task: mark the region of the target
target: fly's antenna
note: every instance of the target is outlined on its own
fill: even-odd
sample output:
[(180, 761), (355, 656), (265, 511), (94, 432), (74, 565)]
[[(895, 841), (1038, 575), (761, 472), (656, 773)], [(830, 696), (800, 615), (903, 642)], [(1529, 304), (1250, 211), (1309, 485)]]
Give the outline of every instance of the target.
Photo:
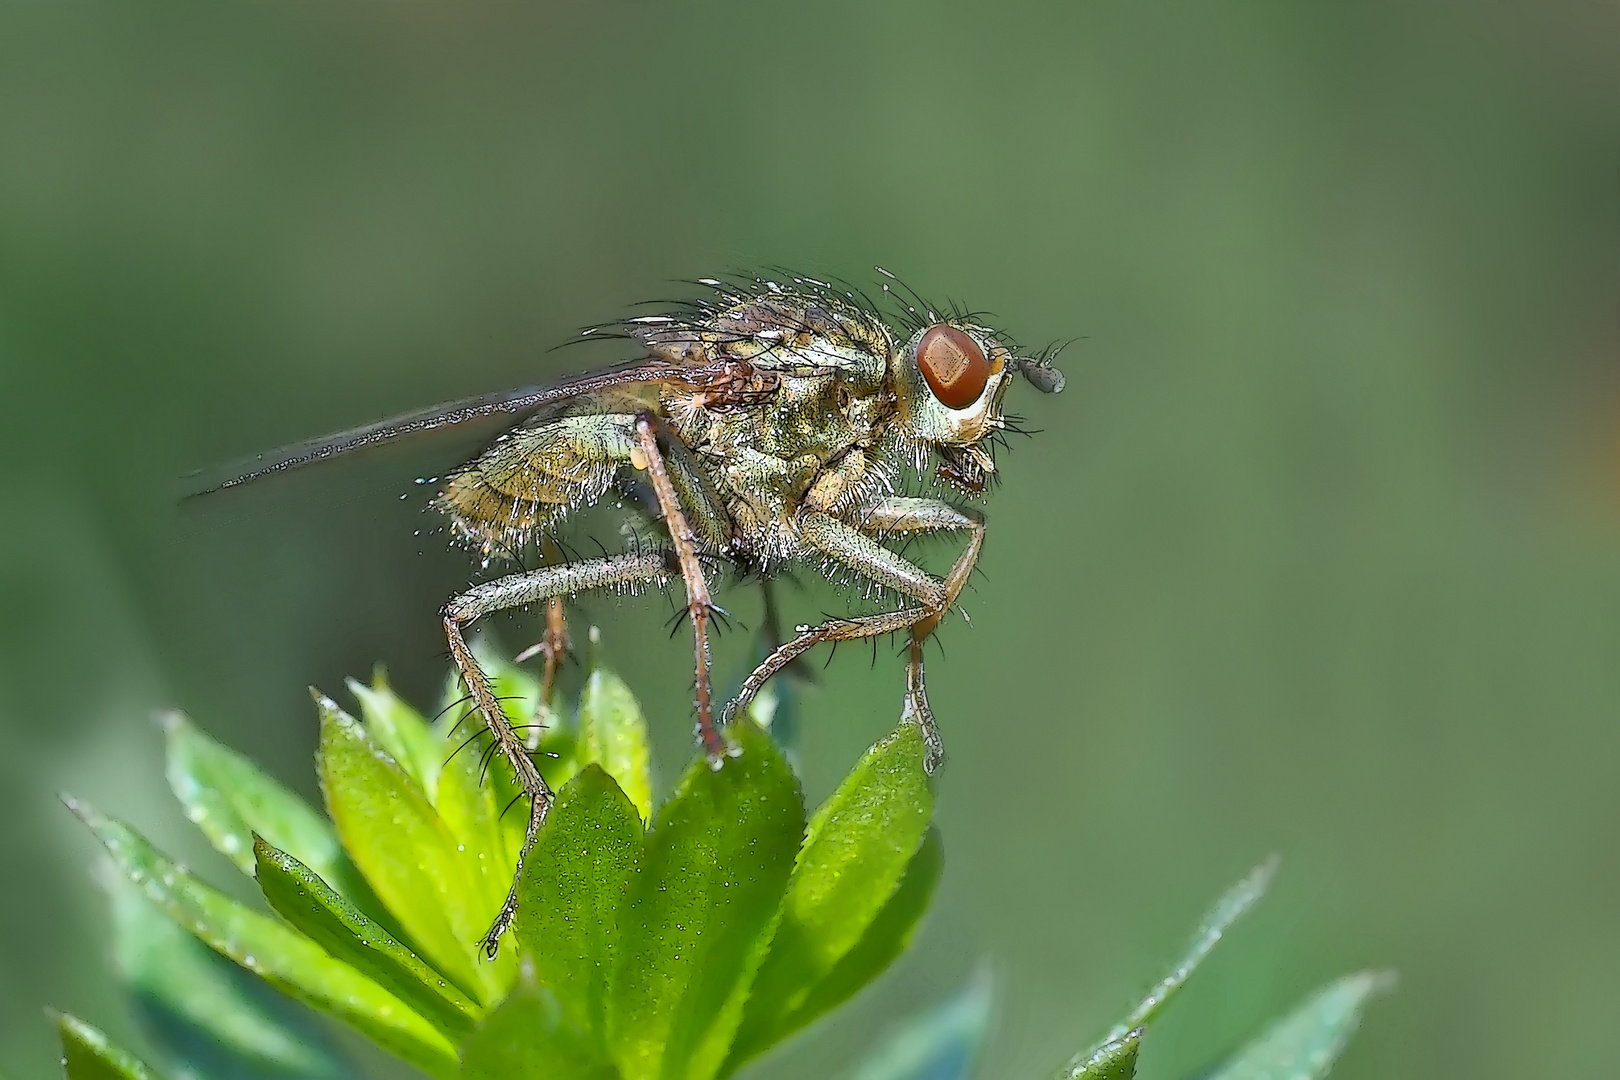
[(1066, 377), (1054, 364), (1057, 357), (1075, 338), (1046, 347), (1036, 357), (1014, 357), (1012, 362), (1028, 382), (1043, 393), (1054, 394), (1062, 392), (1066, 385)]

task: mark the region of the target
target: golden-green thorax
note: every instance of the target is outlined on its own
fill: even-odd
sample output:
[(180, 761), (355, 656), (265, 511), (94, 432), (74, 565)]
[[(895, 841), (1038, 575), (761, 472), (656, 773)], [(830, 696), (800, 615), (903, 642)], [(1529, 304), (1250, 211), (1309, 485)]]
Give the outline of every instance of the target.
[(712, 479), (741, 544), (766, 561), (789, 557), (796, 548), (794, 522), (801, 510), (821, 510), (843, 516), (892, 488), (893, 469), (886, 467), (876, 445), (893, 413), (893, 404), (881, 385), (858, 369), (813, 375), (784, 374), (766, 402), (718, 412), (703, 410), (683, 419), (678, 408), (672, 417), (682, 437)]

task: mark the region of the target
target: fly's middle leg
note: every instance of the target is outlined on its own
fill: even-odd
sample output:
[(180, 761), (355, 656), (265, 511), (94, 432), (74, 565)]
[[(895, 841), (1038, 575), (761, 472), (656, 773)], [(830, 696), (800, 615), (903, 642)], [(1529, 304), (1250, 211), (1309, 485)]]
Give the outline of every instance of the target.
[(716, 610), (697, 556), (698, 539), (682, 508), (651, 418), (643, 416), (637, 419), (635, 430), (637, 459), (633, 459), (636, 466), (645, 469), (654, 492), (684, 580), (694, 637), (695, 697), (698, 736), (712, 767), (719, 767), (727, 753), (727, 747), (714, 723), (708, 637), (709, 621)]
[(908, 628), (927, 615), (927, 610), (919, 607), (909, 607), (896, 611), (847, 619), (835, 619), (803, 630), (795, 637), (778, 645), (741, 683), (735, 696), (725, 707), (722, 720), (728, 724), (743, 709), (747, 707), (771, 677), (790, 665), (811, 648), (825, 642), (838, 642), (880, 636)]
[[(559, 670), (569, 651), (565, 605), (561, 596), (546, 601), (544, 629), (540, 640), (522, 651), (512, 660), (520, 665), (538, 655), (543, 658), (539, 713), (543, 713), (550, 707)], [(548, 540), (542, 545), (547, 564), (559, 563), (562, 557), (554, 542)]]
[(465, 640), (464, 628), (485, 614), (535, 603), (550, 601), (581, 591), (608, 588), (621, 589), (649, 583), (661, 585), (670, 576), (662, 554), (629, 554), (542, 568), (481, 584), (451, 599), (441, 612), (452, 659), (501, 756), (508, 762), (524, 795), (530, 799), (530, 812), (511, 887), (502, 906), (480, 944), (487, 957), (496, 956), (501, 936), (510, 926), (516, 914), (523, 864), (551, 807), (552, 792), (529, 755), (528, 748), (509, 721), (488, 679)]

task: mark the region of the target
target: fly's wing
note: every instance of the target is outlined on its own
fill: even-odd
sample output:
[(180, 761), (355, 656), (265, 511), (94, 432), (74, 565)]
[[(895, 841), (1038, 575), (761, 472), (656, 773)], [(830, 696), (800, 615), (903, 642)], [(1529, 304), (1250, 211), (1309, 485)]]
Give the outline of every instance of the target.
[(454, 429), (477, 421), (506, 418), (515, 424), (547, 407), (556, 407), (612, 388), (630, 384), (658, 382), (684, 373), (676, 366), (657, 360), (650, 362), (644, 360), (544, 386), (527, 387), (446, 403), (270, 451), (219, 470), (195, 473), (183, 478), (184, 496), (190, 498), (239, 486), (270, 475), (288, 471), (398, 440)]

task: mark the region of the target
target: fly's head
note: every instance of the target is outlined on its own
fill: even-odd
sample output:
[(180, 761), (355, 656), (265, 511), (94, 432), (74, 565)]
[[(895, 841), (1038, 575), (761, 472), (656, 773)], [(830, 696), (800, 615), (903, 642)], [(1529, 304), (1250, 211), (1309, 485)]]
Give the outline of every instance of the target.
[(936, 477), (966, 493), (982, 493), (996, 469), (990, 446), (1010, 427), (1002, 402), (1015, 376), (1022, 375), (1042, 392), (1053, 393), (1063, 390), (1064, 376), (1050, 364), (1051, 354), (1033, 358), (1019, 357), (995, 330), (954, 319), (919, 328), (890, 358), (890, 375), (895, 389), (897, 421), (904, 435), (913, 446), (920, 472), (930, 451), (940, 457)]

